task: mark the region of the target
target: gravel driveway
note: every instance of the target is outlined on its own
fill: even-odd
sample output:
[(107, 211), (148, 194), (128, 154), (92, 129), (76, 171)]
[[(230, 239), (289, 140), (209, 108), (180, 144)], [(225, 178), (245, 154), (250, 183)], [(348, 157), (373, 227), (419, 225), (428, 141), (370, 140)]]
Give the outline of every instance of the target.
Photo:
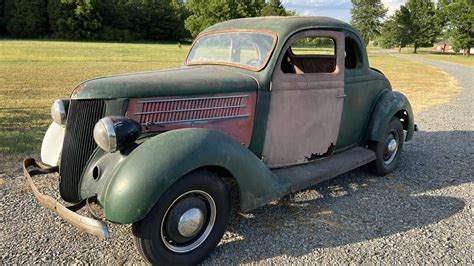
[[(236, 215), (225, 238), (205, 264), (266, 263), (395, 263), (453, 263), (474, 264), (473, 248), (474, 146), (474, 68), (428, 60), (414, 59), (438, 67), (457, 78), (463, 87), (461, 94), (450, 103), (427, 110), (417, 115), (416, 122), (420, 128), (413, 141), (405, 145), (400, 167), (391, 175), (382, 178), (370, 175), (364, 167), (300, 193), (289, 199), (260, 208), (254, 212), (243, 215)], [(47, 209), (40, 208), (33, 196), (26, 191), (23, 178), (18, 170), (17, 176), (8, 176), (1, 179), (0, 201), (1, 227), (0, 238), (1, 264), (54, 262), (59, 263), (142, 263), (133, 245), (129, 227), (111, 225), (111, 239), (102, 240), (92, 236), (82, 235)], [(41, 179), (47, 190), (54, 190), (56, 176)]]

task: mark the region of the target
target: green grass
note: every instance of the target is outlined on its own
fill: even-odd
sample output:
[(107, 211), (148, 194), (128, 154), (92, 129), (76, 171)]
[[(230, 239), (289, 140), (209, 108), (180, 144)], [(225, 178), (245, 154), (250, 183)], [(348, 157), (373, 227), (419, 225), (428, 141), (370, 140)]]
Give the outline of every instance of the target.
[[(44, 132), (51, 121), (49, 112), (52, 101), (57, 98), (67, 98), (71, 90), (81, 81), (98, 76), (179, 67), (183, 62), (189, 46), (184, 46), (180, 48), (175, 44), (130, 44), (39, 41), (17, 41), (1, 40), (0, 45), (0, 157), (15, 157), (38, 154)], [(370, 58), (372, 65), (382, 70), (391, 80), (395, 88), (399, 88), (410, 97), (416, 111), (428, 106), (446, 101), (455, 92), (453, 81), (445, 74), (434, 68), (402, 59), (396, 58), (376, 50), (372, 51)]]
[(297, 47), (292, 47), (292, 50), (295, 55), (335, 55), (334, 48), (316, 48)]

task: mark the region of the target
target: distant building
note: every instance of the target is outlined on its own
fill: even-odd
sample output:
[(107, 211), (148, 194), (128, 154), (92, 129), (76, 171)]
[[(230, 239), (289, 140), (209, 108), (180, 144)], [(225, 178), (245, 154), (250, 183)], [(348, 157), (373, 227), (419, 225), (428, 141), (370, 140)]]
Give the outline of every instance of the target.
[[(449, 41), (441, 41), (443, 42), (434, 43), (432, 48), (432, 52), (443, 53), (456, 53), (453, 49), (453, 48), (449, 43)], [(470, 49), (470, 54), (474, 54), (474, 47)], [(462, 49), (461, 51), (458, 51), (458, 53), (463, 53)]]
[(450, 52), (450, 51), (452, 48), (447, 41), (442, 41), (444, 42), (434, 43), (433, 46), (432, 51), (435, 52), (443, 53)]

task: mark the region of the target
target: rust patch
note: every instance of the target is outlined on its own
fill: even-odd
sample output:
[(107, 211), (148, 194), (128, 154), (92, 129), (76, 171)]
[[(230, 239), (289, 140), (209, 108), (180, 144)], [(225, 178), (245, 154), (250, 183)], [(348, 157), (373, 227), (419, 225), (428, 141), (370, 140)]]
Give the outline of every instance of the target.
[(322, 154), (315, 153), (317, 154), (311, 154), (311, 156), (307, 157), (305, 157), (307, 161), (312, 161), (326, 157), (332, 154), (335, 149), (335, 146), (332, 142), (330, 146), (326, 152)]
[(255, 93), (236, 93), (231, 94), (197, 95), (190, 96), (147, 98), (138, 98), (130, 100), (126, 116), (138, 122), (142, 125), (142, 132), (146, 133), (153, 132), (163, 132), (185, 128), (205, 128), (215, 130), (225, 134), (246, 146), (250, 143), (253, 127), (257, 94)]
[(87, 85), (84, 83), (83, 83), (79, 85), (72, 90), (71, 95), (70, 97), (74, 99), (75, 98), (77, 98), (82, 89)]

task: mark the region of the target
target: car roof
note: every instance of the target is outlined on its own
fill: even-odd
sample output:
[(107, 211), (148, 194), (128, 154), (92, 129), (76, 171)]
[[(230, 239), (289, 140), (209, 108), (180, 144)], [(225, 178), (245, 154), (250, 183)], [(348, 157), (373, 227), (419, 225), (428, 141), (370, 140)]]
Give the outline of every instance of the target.
[(295, 32), (309, 28), (328, 29), (340, 29), (354, 32), (359, 35), (357, 31), (349, 24), (339, 20), (330, 17), (314, 16), (269, 16), (267, 17), (259, 17), (236, 19), (223, 22), (214, 25), (206, 29), (203, 33), (216, 31), (236, 29), (245, 29), (268, 30), (276, 33), (278, 37), (284, 39)]

